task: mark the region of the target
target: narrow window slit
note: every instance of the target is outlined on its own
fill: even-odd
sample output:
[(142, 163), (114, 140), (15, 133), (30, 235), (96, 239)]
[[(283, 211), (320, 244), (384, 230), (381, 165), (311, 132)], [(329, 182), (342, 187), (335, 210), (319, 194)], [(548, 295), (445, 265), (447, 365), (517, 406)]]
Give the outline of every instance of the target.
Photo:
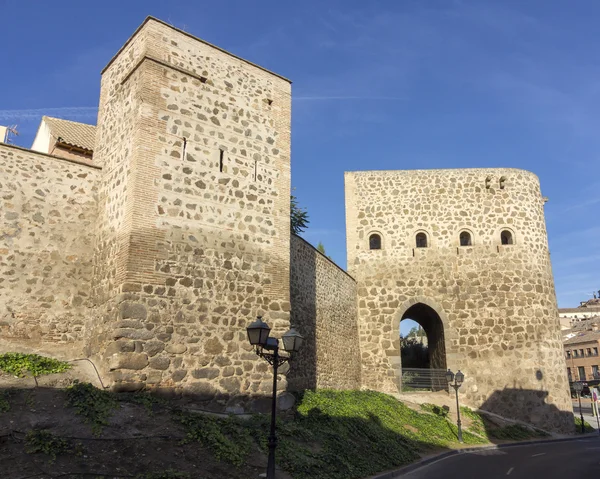
[(182, 159), (185, 160), (186, 150), (187, 144), (187, 140), (184, 136), (182, 139), (183, 139), (182, 155)]
[(219, 166), (219, 170), (222, 174), (223, 171), (224, 157), (224, 150), (220, 149)]
[(258, 180), (257, 179), (257, 160), (255, 160), (254, 163), (254, 181)]

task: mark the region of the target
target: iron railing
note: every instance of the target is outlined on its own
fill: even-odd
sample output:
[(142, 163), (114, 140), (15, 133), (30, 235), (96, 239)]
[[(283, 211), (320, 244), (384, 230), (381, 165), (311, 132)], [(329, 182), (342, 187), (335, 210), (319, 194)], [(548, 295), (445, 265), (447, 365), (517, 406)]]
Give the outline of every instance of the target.
[(448, 391), (448, 383), (446, 379), (446, 369), (440, 369), (406, 368), (402, 368), (401, 386), (403, 392), (418, 391)]

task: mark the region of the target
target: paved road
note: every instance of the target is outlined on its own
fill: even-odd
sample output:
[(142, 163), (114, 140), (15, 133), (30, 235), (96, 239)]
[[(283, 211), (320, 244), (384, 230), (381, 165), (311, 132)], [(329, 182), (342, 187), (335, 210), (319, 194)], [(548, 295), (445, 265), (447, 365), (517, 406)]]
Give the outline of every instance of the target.
[(397, 477), (412, 479), (446, 479), (453, 478), (476, 479), (480, 478), (485, 479), (505, 478), (514, 479), (565, 479), (591, 477), (597, 477), (600, 473), (600, 438), (595, 437), (577, 440), (555, 443), (540, 444), (499, 449), (485, 450), (460, 454), (446, 458), (414, 471)]

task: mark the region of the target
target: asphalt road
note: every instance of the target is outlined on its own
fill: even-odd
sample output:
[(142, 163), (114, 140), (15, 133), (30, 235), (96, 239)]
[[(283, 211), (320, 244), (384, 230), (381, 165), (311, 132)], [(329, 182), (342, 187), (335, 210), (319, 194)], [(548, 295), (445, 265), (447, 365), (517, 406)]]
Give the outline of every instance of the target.
[(496, 478), (523, 479), (565, 479), (589, 477), (597, 477), (600, 473), (600, 437), (594, 437), (578, 440), (495, 449), (466, 452), (440, 460), (416, 470), (396, 477), (411, 479), (447, 479), (451, 478), (472, 479), (492, 479)]

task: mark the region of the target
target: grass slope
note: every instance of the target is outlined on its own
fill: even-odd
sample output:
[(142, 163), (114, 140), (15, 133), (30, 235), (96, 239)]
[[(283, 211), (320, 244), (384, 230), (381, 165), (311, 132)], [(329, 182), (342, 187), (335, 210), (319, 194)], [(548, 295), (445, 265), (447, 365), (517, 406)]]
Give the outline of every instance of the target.
[[(37, 388), (0, 391), (0, 464), (14, 464), (14, 478), (22, 478), (26, 468), (36, 472), (50, 470), (64, 477), (75, 477), (80, 474), (90, 477), (118, 476), (136, 478), (181, 478), (208, 479), (224, 477), (239, 478), (255, 477), (266, 467), (267, 441), (270, 417), (257, 415), (250, 418), (220, 417), (189, 412), (176, 401), (166, 401), (144, 393), (116, 394), (100, 390), (89, 384), (76, 382), (66, 390)], [(357, 479), (405, 465), (428, 453), (458, 446), (456, 425), (448, 417), (448, 410), (432, 404), (423, 404), (418, 411), (388, 395), (371, 391), (307, 390), (299, 399), (295, 410), (278, 419), (277, 465), (295, 479)], [(498, 440), (521, 440), (547, 435), (541, 431), (517, 424), (500, 427), (468, 408), (461, 408), (464, 442), (468, 445), (484, 444)], [(43, 374), (60, 371), (65, 365), (46, 358), (30, 356), (0, 356), (0, 368), (12, 375)], [(2, 477), (13, 478), (10, 470)]]

